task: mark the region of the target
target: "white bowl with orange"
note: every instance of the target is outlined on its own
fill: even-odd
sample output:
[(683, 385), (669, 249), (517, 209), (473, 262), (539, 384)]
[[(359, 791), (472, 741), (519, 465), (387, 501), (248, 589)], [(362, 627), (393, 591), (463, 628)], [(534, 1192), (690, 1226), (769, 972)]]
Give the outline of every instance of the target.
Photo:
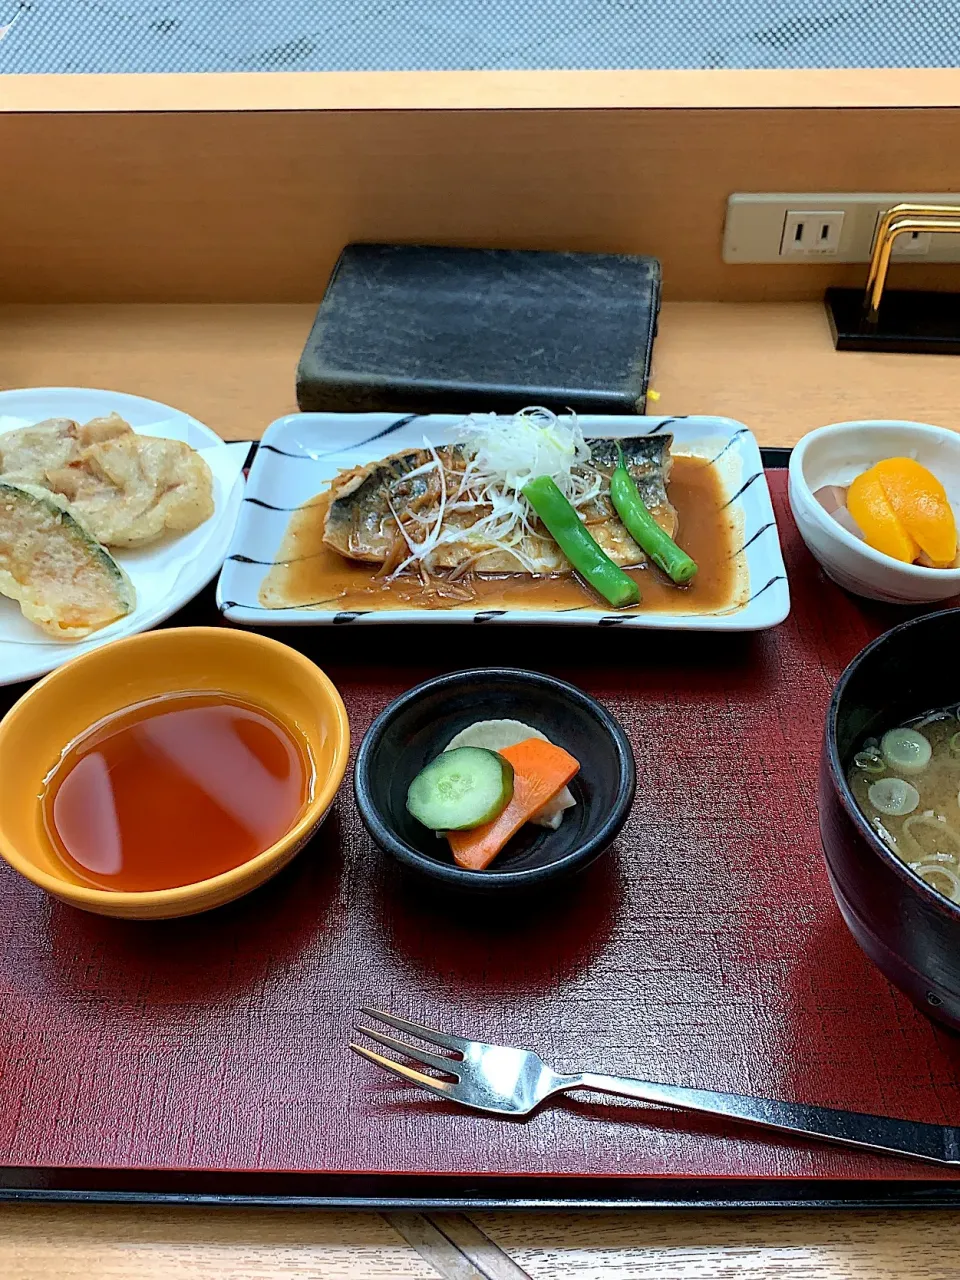
[(819, 428), (805, 436), (792, 452), (789, 468), (789, 503), (805, 544), (831, 579), (856, 595), (891, 603), (912, 604), (942, 601), (960, 593), (956, 516), (960, 514), (960, 434), (937, 426), (901, 420), (848, 421)]

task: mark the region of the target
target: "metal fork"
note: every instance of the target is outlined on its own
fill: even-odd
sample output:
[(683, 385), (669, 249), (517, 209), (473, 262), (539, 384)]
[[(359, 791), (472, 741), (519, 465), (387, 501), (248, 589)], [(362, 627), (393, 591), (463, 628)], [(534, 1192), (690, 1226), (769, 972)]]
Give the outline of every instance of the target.
[(473, 1109), (506, 1116), (527, 1116), (548, 1098), (573, 1090), (587, 1090), (618, 1095), (657, 1105), (720, 1116), (749, 1124), (857, 1147), (949, 1165), (960, 1165), (960, 1128), (930, 1124), (822, 1107), (589, 1073), (561, 1075), (554, 1072), (533, 1052), (475, 1041), (431, 1028), (367, 1006), (360, 1011), (366, 1016), (457, 1055), (436, 1054), (368, 1026), (355, 1025), (355, 1030), (382, 1046), (443, 1074), (447, 1079), (427, 1074), (354, 1042), (349, 1046), (364, 1058), (434, 1094)]

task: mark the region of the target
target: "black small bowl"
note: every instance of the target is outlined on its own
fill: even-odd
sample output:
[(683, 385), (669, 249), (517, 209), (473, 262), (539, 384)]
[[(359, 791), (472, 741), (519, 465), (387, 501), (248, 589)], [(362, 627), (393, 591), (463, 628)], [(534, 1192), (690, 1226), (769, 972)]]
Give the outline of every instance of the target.
[(827, 717), (819, 784), (820, 832), (832, 889), (847, 926), (867, 955), (921, 1010), (960, 1031), (960, 907), (939, 895), (889, 849), (871, 827), (856, 802), (845, 777), (853, 755), (867, 736), (875, 736), (926, 712), (960, 703), (960, 674), (955, 657), (960, 648), (960, 610), (954, 609), (930, 614), (899, 625), (866, 647), (847, 667), (836, 686)]
[[(626, 822), (636, 791), (636, 768), (630, 743), (616, 720), (592, 698), (570, 684), (533, 671), (491, 668), (461, 671), (429, 680), (399, 697), (378, 716), (361, 742), (355, 768), (355, 793), (362, 821), (376, 842), (406, 867), (454, 888), (483, 892), (539, 887), (583, 869), (609, 846)], [(580, 761), (580, 771), (570, 786), (577, 802), (555, 832), (527, 825), (512, 841), (488, 871), (471, 871), (455, 866), (447, 843), (417, 822), (406, 809), (406, 795), (413, 778), (463, 729), (474, 722), (489, 719), (515, 719), (537, 729)]]

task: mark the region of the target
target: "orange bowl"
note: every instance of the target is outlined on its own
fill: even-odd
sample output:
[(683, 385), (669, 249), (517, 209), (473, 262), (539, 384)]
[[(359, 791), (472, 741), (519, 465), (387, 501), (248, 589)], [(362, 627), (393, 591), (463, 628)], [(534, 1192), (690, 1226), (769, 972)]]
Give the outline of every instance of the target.
[[(0, 855), (24, 877), (66, 903), (94, 913), (134, 919), (162, 919), (194, 914), (228, 903), (264, 883), (292, 859), (323, 821), (344, 778), (351, 740), (347, 714), (338, 690), (318, 667), (294, 649), (252, 632), (196, 627), (149, 632), (111, 643), (70, 661), (34, 685), (0, 721), (0, 776), (3, 780), (3, 804), (0, 808)], [(215, 877), (170, 889), (130, 892), (97, 889), (81, 882), (55, 854), (43, 825), (41, 798), (46, 777), (70, 743), (101, 719), (147, 699), (188, 691), (224, 692), (269, 711), (306, 741), (315, 769), (314, 793), (296, 824), (278, 841), (252, 859)]]

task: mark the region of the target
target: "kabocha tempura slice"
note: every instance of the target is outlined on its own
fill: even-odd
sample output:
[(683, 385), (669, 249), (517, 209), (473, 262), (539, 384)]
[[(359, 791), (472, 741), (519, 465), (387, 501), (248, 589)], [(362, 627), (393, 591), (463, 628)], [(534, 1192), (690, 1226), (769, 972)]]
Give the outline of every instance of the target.
[(569, 783), (579, 770), (579, 762), (563, 749), (549, 742), (532, 738), (513, 746), (504, 748), (498, 753), (511, 764), (514, 770), (512, 798), (500, 814), (486, 825), (467, 831), (449, 831), (448, 839), (456, 864), (471, 870), (484, 870), (526, 822)]
[(136, 592), (126, 573), (73, 515), (64, 499), (43, 488), (0, 480), (0, 593), (17, 601), (24, 616), (54, 639), (78, 640), (130, 613), (136, 605)]

